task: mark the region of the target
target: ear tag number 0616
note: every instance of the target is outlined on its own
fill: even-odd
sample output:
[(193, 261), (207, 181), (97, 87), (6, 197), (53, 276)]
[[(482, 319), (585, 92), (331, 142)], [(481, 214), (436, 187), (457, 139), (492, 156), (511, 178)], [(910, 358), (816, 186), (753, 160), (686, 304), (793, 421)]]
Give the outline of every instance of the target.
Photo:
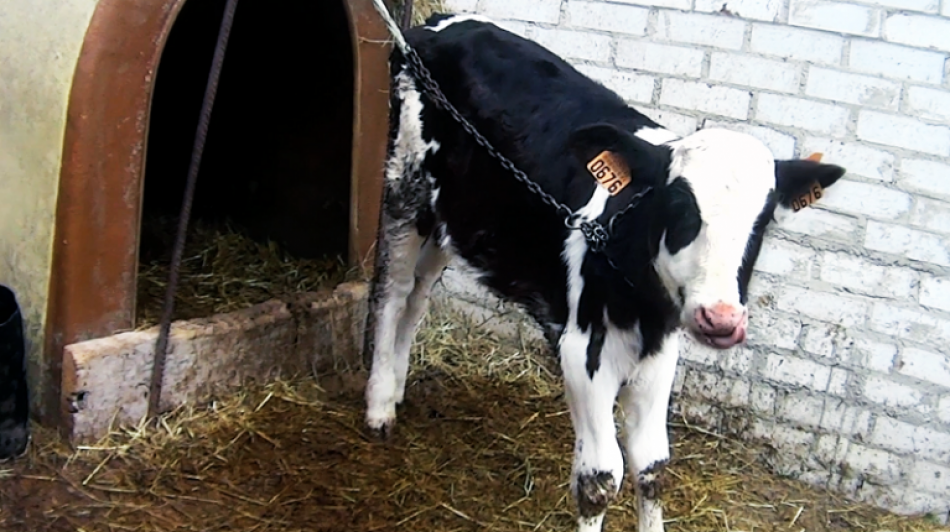
[(621, 157), (615, 153), (607, 151), (603, 151), (588, 163), (587, 168), (599, 185), (606, 189), (610, 195), (615, 196), (627, 186), (628, 186), (631, 180), (628, 167)]

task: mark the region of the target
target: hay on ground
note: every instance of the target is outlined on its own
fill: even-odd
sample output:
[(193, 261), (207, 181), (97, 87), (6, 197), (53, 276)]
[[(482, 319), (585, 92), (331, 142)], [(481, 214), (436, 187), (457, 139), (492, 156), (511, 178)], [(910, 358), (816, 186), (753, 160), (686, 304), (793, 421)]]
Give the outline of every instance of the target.
[[(304, 259), (292, 256), (273, 241), (258, 241), (230, 225), (196, 221), (190, 228), (184, 251), (175, 303), (174, 319), (189, 319), (242, 309), (276, 298), (281, 298), (332, 287), (342, 282), (359, 278), (358, 272), (350, 270), (342, 257), (336, 256), (314, 259)], [(140, 264), (137, 287), (137, 326), (142, 329), (157, 324), (161, 317), (170, 268), (171, 246), (174, 240), (175, 220), (169, 217), (146, 220), (146, 231), (164, 241), (164, 252), (149, 257)]]
[[(0, 530), (10, 531), (265, 531), (572, 531), (574, 507), (568, 492), (573, 436), (553, 361), (538, 343), (501, 341), (468, 319), (441, 311), (429, 318), (416, 347), (407, 398), (393, 439), (385, 444), (370, 440), (363, 431), (362, 375), (341, 375), (316, 381), (309, 376), (269, 383), (251, 383), (235, 395), (168, 413), (155, 426), (118, 430), (97, 444), (72, 452), (50, 433), (40, 431), (28, 457), (0, 470)], [(903, 518), (768, 473), (757, 450), (737, 441), (674, 423), (674, 458), (668, 472), (673, 482), (664, 497), (669, 531), (874, 531), (918, 532), (942, 530), (926, 520)], [(634, 530), (636, 499), (627, 481), (621, 497), (609, 511), (607, 530)]]

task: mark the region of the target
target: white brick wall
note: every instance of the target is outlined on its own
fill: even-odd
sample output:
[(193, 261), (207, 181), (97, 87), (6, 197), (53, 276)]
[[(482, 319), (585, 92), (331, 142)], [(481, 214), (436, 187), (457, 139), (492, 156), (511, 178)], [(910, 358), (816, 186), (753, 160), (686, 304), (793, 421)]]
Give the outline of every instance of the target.
[[(445, 0), (449, 9), (481, 13), (548, 47), (681, 136), (703, 127), (729, 127), (759, 137), (781, 159), (823, 152), (826, 161), (845, 166), (849, 172), (815, 207), (792, 215), (767, 236), (750, 290), (751, 324), (747, 346), (724, 353), (684, 341), (675, 407), (695, 420), (725, 430), (737, 411), (749, 419), (744, 436), (770, 440), (779, 451), (772, 461), (777, 470), (897, 511), (948, 517), (950, 484), (950, 62), (950, 0)], [(450, 272), (444, 289), (451, 292), (459, 286)]]

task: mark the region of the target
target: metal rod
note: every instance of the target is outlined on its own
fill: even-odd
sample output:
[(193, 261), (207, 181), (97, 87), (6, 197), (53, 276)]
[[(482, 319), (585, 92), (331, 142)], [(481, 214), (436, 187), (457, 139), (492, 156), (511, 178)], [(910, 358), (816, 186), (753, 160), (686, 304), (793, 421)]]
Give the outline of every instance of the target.
[(191, 212), (198, 173), (207, 135), (210, 120), (226, 49), (237, 5), (237, 0), (227, 0), (220, 28), (204, 96), (193, 148), (172, 256), (170, 274), (165, 296), (163, 312), (159, 334), (156, 345), (149, 392), (148, 413), (149, 418), (154, 418), (159, 413), (159, 409), (171, 322), (174, 309), (174, 299), (179, 279), (179, 273)]

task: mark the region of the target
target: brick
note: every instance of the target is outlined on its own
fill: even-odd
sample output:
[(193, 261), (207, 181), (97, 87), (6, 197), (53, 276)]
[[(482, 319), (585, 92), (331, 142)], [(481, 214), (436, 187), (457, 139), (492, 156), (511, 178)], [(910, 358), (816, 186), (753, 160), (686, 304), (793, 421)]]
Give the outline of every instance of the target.
[(827, 392), (838, 397), (845, 397), (847, 394), (847, 386), (850, 378), (850, 374), (848, 371), (841, 368), (833, 368), (830, 377)]
[(775, 305), (778, 310), (797, 313), (814, 319), (847, 327), (857, 326), (864, 322), (868, 311), (868, 303), (862, 300), (835, 294), (815, 291), (792, 286), (784, 286), (775, 298)]
[(849, 64), (852, 70), (879, 75), (894, 79), (915, 81), (938, 84), (942, 81), (945, 58), (945, 54), (875, 41), (856, 39), (851, 43)]
[(802, 387), (816, 391), (822, 391), (826, 390), (830, 375), (830, 368), (812, 361), (792, 356), (786, 356), (774, 354), (768, 354), (762, 373), (763, 377), (783, 383)]
[(663, 10), (659, 12), (656, 32), (654, 36), (655, 40), (661, 40), (737, 50), (741, 48), (744, 40), (745, 22), (724, 16), (680, 12)]
[(817, 64), (835, 65), (840, 64), (844, 42), (842, 37), (822, 32), (783, 26), (760, 24), (753, 24), (750, 45), (753, 52)]
[(886, 407), (892, 407), (904, 408), (918, 405), (923, 399), (921, 392), (912, 387), (895, 382), (885, 377), (876, 375), (871, 375), (866, 378), (862, 389), (862, 393), (865, 398), (871, 401), (882, 405)]
[(802, 144), (802, 154), (808, 154), (816, 152), (824, 153), (823, 162), (840, 165), (847, 169), (848, 174), (854, 175), (891, 183), (894, 177), (895, 157), (888, 152), (855, 143), (817, 137), (807, 137)]
[(646, 33), (646, 27), (649, 10), (644, 8), (622, 5), (597, 2), (578, 2), (573, 0), (567, 4), (567, 13), (570, 26), (641, 36)]
[(809, 455), (811, 446), (815, 439), (815, 435), (807, 432), (765, 421), (756, 419), (750, 431), (752, 438), (768, 442), (776, 448), (795, 457), (803, 458)]
[(844, 136), (847, 132), (847, 125), (849, 118), (849, 110), (836, 105), (817, 102), (800, 98), (770, 94), (760, 94), (756, 107), (756, 119), (782, 126), (797, 127), (832, 136)]
[(654, 77), (614, 69), (581, 64), (576, 66), (577, 70), (613, 91), (629, 102), (642, 102), (649, 103), (652, 99), (654, 87)]
[(724, 370), (734, 372), (743, 375), (749, 373), (752, 368), (752, 364), (756, 354), (749, 348), (744, 346), (740, 346), (727, 351), (720, 365)]
[(948, 395), (939, 400), (938, 407), (938, 417), (942, 422), (950, 424), (950, 395)]
[(950, 312), (950, 277), (928, 277), (921, 280), (920, 295), (920, 301), (921, 305)]
[(537, 2), (536, 0), (481, 0), (479, 11), (482, 15), (499, 19), (514, 19), (532, 22), (551, 23), (558, 23), (560, 16), (560, 1)]
[(613, 0), (614, 2), (619, 3), (640, 5), (652, 7), (664, 7), (678, 9), (689, 10), (691, 7), (691, 0)]
[(718, 13), (726, 11), (737, 17), (772, 22), (777, 21), (783, 4), (783, 0), (697, 0), (694, 7), (695, 11)]
[(776, 399), (776, 392), (774, 388), (765, 384), (756, 382), (752, 384), (750, 399), (750, 403), (753, 409), (759, 412), (766, 413), (771, 416), (774, 411)]
[(915, 451), (914, 437), (915, 427), (907, 423), (885, 416), (879, 416), (876, 421), (870, 436), (870, 443), (883, 447), (890, 450), (902, 453), (910, 453)]
[(943, 265), (950, 265), (950, 242), (941, 236), (896, 225), (889, 224), (868, 220), (864, 244), (866, 248), (902, 256), (914, 260)]
[(925, 160), (909, 159), (904, 158), (901, 163), (899, 170), (900, 184), (905, 187), (915, 191), (950, 198), (950, 165)]
[(643, 41), (637, 41), (622, 39), (617, 43), (616, 66), (623, 68), (633, 68), (641, 71), (654, 72), (689, 77), (700, 77), (704, 55), (702, 50), (677, 46), (673, 46)]
[(444, 0), (443, 4), (446, 8), (446, 12), (455, 13), (472, 13), (476, 11), (477, 7), (477, 0)]
[(917, 490), (908, 490), (904, 488), (905, 493), (899, 504), (891, 507), (893, 512), (902, 515), (925, 515), (936, 524), (947, 525), (950, 520), (950, 504), (946, 497), (945, 492), (925, 492)]
[(935, 493), (940, 493), (945, 494), (950, 492), (950, 467), (947, 467), (920, 461), (916, 461), (910, 471), (910, 480), (913, 485), (919, 488)]
[(910, 87), (905, 98), (905, 106), (908, 113), (930, 119), (944, 121), (950, 121), (950, 92), (944, 90), (940, 90), (923, 87)]
[(820, 424), (822, 413), (824, 409), (824, 399), (821, 397), (799, 392), (799, 393), (786, 393), (779, 402), (777, 408), (777, 414), (780, 419), (793, 422), (797, 427), (810, 428), (817, 428)]
[(718, 360), (721, 352), (712, 348), (701, 344), (688, 335), (684, 335), (685, 338), (681, 342), (681, 355), (683, 359), (705, 365), (714, 365)]
[(575, 59), (607, 63), (610, 59), (611, 47), (611, 38), (606, 35), (560, 29), (548, 29), (536, 28), (534, 34), (534, 40), (554, 53), (566, 59)]
[(899, 373), (942, 386), (950, 388), (950, 355), (930, 352), (915, 348), (907, 347), (902, 352), (897, 368)]
[(741, 380), (726, 377), (706, 372), (692, 371), (687, 374), (682, 392), (689, 396), (698, 397), (723, 405), (737, 407), (748, 405), (750, 387), (749, 383)]
[(821, 256), (821, 267), (820, 280), (851, 289), (856, 292), (877, 297), (900, 298), (909, 298), (916, 294), (916, 289), (918, 278), (917, 273), (911, 269), (891, 266), (887, 267), (876, 265), (862, 258), (835, 252), (824, 252)]
[(808, 208), (797, 213), (784, 215), (777, 226), (783, 230), (842, 241), (850, 242), (855, 238), (858, 230), (858, 221), (852, 217), (834, 213), (822, 209)]
[(871, 5), (884, 7), (933, 13), (937, 13), (939, 0), (865, 0), (863, 3)]
[(889, 372), (897, 355), (897, 347), (893, 345), (878, 342), (870, 340), (857, 340), (854, 347), (855, 351), (860, 355), (861, 359), (859, 364), (870, 370), (885, 373)]
[(771, 348), (794, 349), (797, 345), (797, 340), (802, 327), (799, 319), (793, 317), (777, 315), (769, 312), (760, 312), (750, 315), (750, 324), (748, 330), (748, 345), (763, 345)]
[(793, 26), (801, 26), (816, 29), (848, 34), (875, 37), (880, 35), (880, 28), (881, 10), (857, 5), (825, 0), (791, 0), (788, 23)]
[(849, 405), (840, 399), (829, 398), (826, 402), (820, 428), (826, 431), (846, 436), (853, 436), (859, 438), (865, 438), (869, 433), (871, 416), (869, 411)]
[(781, 92), (796, 93), (799, 87), (801, 78), (801, 68), (795, 64), (779, 61), (759, 58), (743, 54), (723, 52), (713, 52), (711, 58), (709, 78), (716, 81)]
[(772, 151), (773, 155), (776, 159), (790, 159), (794, 157), (796, 139), (792, 136), (766, 127), (750, 125), (744, 122), (736, 123), (715, 120), (709, 119), (704, 122), (703, 128), (723, 128), (741, 132), (750, 135), (760, 140)]
[(950, 20), (927, 16), (906, 14), (894, 14), (886, 18), (884, 25), (884, 32), (888, 41), (924, 48), (930, 48), (939, 50), (950, 51)]
[(749, 101), (751, 97), (748, 92), (726, 87), (710, 85), (705, 83), (685, 81), (676, 79), (663, 79), (661, 89), (660, 104), (704, 112), (739, 119), (745, 119), (748, 114)]
[(804, 351), (824, 358), (831, 359), (835, 356), (835, 345), (840, 342), (843, 333), (843, 329), (835, 325), (831, 325), (811, 323), (803, 327), (801, 346)]
[(909, 218), (910, 223), (927, 229), (933, 231), (945, 233), (950, 233), (950, 204), (925, 198), (917, 197)]
[(847, 73), (820, 67), (812, 67), (809, 71), (805, 93), (811, 96), (841, 102), (871, 107), (877, 107), (887, 109), (896, 109), (900, 100), (901, 87), (899, 83), (863, 75)]
[(858, 444), (852, 443), (849, 447), (842, 465), (847, 470), (865, 477), (871, 482), (880, 485), (890, 485), (898, 483), (901, 479), (901, 470), (899, 458), (885, 451), (869, 448)]
[[(880, 486), (865, 481), (861, 479), (860, 483), (854, 486), (854, 498), (859, 501), (882, 508), (893, 508), (901, 504), (904, 498), (905, 486)], [(886, 529), (880, 532), (887, 532)]]
[[(909, 339), (924, 343), (932, 343), (943, 346), (950, 342), (950, 322), (912, 309), (897, 307), (883, 303), (878, 303), (872, 308), (869, 325), (872, 330), (902, 339)], [(911, 368), (919, 368), (928, 364), (925, 362), (918, 362)], [(943, 380), (943, 375), (936, 374), (929, 377)], [(919, 350), (912, 350), (911, 353), (916, 355)]]
[(797, 244), (777, 239), (772, 238), (764, 240), (760, 253), (755, 265), (755, 270), (785, 277), (795, 277), (803, 280), (812, 278), (812, 273), (816, 265), (816, 253), (810, 249)]
[(694, 117), (666, 110), (651, 108), (638, 108), (639, 111), (667, 129), (679, 135), (684, 136), (694, 132), (698, 129), (698, 120)]
[(917, 119), (862, 110), (859, 115), (857, 130), (857, 135), (860, 139), (868, 141), (936, 155), (950, 155), (950, 128), (925, 124)]
[(865, 215), (874, 218), (893, 220), (899, 218), (911, 210), (912, 199), (909, 194), (879, 185), (858, 182), (847, 180), (839, 180), (834, 187), (828, 190), (821, 201), (824, 206), (848, 213)]

